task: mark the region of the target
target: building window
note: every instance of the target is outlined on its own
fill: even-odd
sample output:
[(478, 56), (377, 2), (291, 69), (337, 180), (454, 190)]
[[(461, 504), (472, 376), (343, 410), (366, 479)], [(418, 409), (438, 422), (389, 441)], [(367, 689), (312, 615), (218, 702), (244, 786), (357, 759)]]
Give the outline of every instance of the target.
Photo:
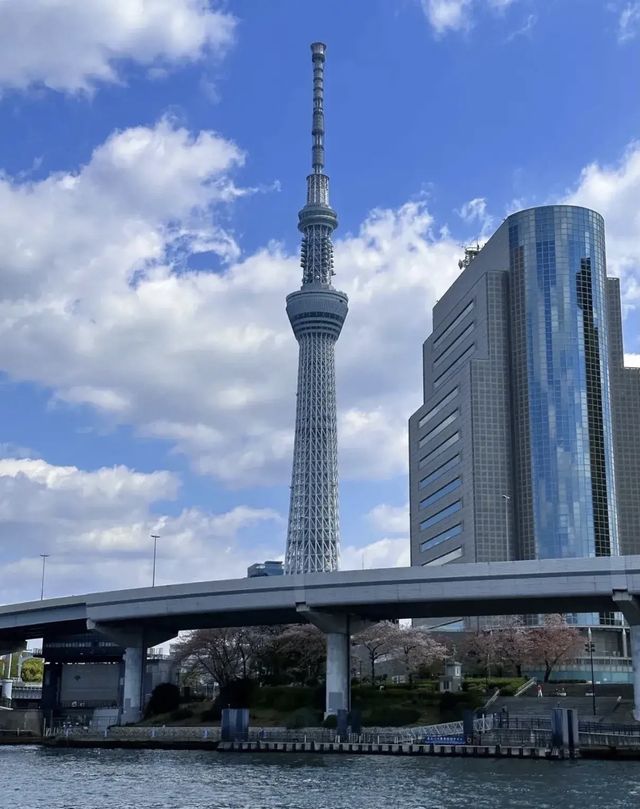
[(456, 478), (427, 497), (420, 501), (419, 507), (422, 509), (426, 508), (433, 503), (460, 487), (461, 483), (461, 477)]
[(451, 551), (422, 564), (422, 566), (441, 566), (462, 557), (463, 553), (462, 547), (459, 547)]
[(459, 523), (421, 543), (420, 550), (424, 552), (444, 542), (461, 534), (463, 529), (463, 523)]
[(419, 448), (423, 447), (428, 442), (454, 422), (458, 415), (458, 410), (455, 410), (441, 422), (422, 437), (418, 443)]
[(433, 449), (419, 461), (419, 468), (423, 468), (431, 459), (456, 443), (460, 440), (460, 435), (458, 431)]
[(419, 489), (423, 489), (442, 476), (448, 471), (457, 465), (460, 461), (460, 455), (457, 454), (436, 469), (428, 475), (420, 480), (418, 487)]
[(433, 386), (437, 387), (445, 381), (446, 376), (461, 365), (470, 355), (475, 350), (475, 343), (473, 343), (449, 365), (434, 381)]
[(442, 331), (438, 337), (434, 339), (433, 346), (434, 349), (441, 345), (446, 336), (461, 323), (464, 319), (474, 308), (474, 301), (471, 301), (449, 325)]
[(451, 391), (420, 419), (418, 423), (418, 428), (422, 428), (427, 422), (436, 415), (458, 395), (458, 387), (456, 387)]
[(435, 366), (439, 364), (452, 354), (460, 345), (473, 331), (476, 325), (472, 322), (464, 330), (446, 349), (434, 359), (433, 364)]
[(436, 524), (457, 511), (461, 510), (462, 506), (462, 500), (458, 500), (453, 503), (438, 512), (437, 512), (420, 523), (420, 530), (424, 530), (435, 524)]

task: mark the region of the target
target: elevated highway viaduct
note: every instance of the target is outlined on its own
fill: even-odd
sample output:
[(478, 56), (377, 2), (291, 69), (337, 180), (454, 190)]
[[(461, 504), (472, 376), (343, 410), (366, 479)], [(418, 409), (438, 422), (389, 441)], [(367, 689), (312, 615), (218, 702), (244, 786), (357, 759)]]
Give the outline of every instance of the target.
[(433, 618), (459, 615), (474, 616), (521, 614), (621, 612), (629, 623), (634, 671), (635, 715), (640, 721), (640, 556), (577, 559), (461, 564), (438, 568), (399, 568), (200, 582), (98, 593), (10, 605), (0, 607), (0, 650), (8, 651), (29, 639), (54, 637), (88, 630), (99, 633), (125, 649), (122, 722), (137, 721), (143, 708), (142, 682), (146, 649), (177, 635), (180, 630), (213, 627), (278, 624), (309, 621), (327, 634), (327, 712), (350, 707), (349, 636), (366, 622), (395, 618)]

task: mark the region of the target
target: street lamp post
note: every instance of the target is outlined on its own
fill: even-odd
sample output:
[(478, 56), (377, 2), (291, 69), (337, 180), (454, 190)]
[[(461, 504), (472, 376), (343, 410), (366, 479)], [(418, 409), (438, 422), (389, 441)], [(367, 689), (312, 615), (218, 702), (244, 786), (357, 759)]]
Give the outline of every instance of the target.
[(152, 583), (152, 587), (155, 587), (156, 565), (156, 561), (157, 541), (160, 538), (159, 535), (150, 535), (154, 542), (153, 559)]
[(42, 564), (41, 587), (41, 593), (40, 600), (44, 600), (44, 590), (45, 574), (46, 560), (50, 555), (42, 553), (40, 556), (42, 559)]
[(592, 696), (592, 710), (594, 717), (596, 714), (596, 701), (595, 684), (594, 671), (593, 654), (595, 645), (592, 641), (591, 627), (588, 627), (588, 641), (585, 645), (585, 649), (589, 652), (590, 658), (591, 680), (592, 686), (591, 690)]

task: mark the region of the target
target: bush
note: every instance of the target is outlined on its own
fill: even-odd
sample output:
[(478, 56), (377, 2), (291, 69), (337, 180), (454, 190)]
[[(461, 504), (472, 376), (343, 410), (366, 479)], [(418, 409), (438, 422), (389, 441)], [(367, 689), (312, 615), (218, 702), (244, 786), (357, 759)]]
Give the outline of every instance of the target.
[(192, 718), (194, 714), (192, 710), (188, 708), (179, 708), (173, 711), (169, 716), (169, 721), (175, 722), (187, 719)]
[(271, 686), (260, 688), (255, 695), (255, 704), (281, 712), (293, 712), (304, 707), (320, 709), (324, 706), (324, 685), (320, 688), (312, 688), (297, 686)]
[(314, 727), (320, 725), (321, 713), (309, 707), (302, 707), (293, 712), (286, 720), (286, 727), (290, 729), (295, 729), (307, 727)]
[(254, 703), (258, 687), (256, 681), (246, 678), (231, 681), (221, 688), (215, 704), (220, 708), (250, 708)]
[(160, 714), (168, 713), (179, 708), (180, 701), (180, 691), (176, 685), (169, 683), (160, 683), (153, 690), (145, 711), (145, 718)]
[(376, 707), (367, 712), (363, 718), (363, 724), (366, 726), (377, 726), (381, 727), (390, 726), (400, 726), (413, 724), (417, 722), (420, 717), (420, 711), (414, 708), (401, 706), (395, 707)]
[(337, 716), (333, 714), (329, 714), (322, 722), (322, 727), (329, 729), (333, 729), (337, 728)]
[(201, 720), (204, 722), (219, 722), (221, 718), (221, 709), (219, 704), (215, 704), (201, 713)]

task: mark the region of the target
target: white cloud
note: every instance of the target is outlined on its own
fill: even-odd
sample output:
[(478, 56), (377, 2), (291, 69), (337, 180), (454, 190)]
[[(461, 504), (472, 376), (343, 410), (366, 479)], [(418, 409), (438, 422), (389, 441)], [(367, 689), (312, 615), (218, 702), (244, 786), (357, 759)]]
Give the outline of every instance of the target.
[(624, 353), (624, 363), (626, 367), (640, 368), (640, 354), (636, 353)]
[(608, 272), (621, 278), (622, 295), (625, 303), (637, 303), (640, 299), (640, 142), (634, 142), (628, 147), (620, 161), (614, 165), (604, 165), (593, 163), (584, 168), (577, 184), (566, 196), (563, 201), (570, 204), (581, 205), (595, 210), (602, 214), (605, 220), (607, 243)]
[(409, 503), (402, 506), (394, 506), (387, 504), (380, 504), (376, 506), (367, 514), (367, 518), (372, 525), (381, 532), (395, 534), (408, 534), (409, 530)]
[(451, 31), (468, 31), (473, 25), (477, 14), (483, 9), (488, 9), (494, 12), (503, 13), (516, 0), (420, 0), (423, 11), (435, 33), (439, 36)]
[(346, 570), (369, 569), (399, 567), (405, 567), (410, 565), (410, 547), (408, 537), (399, 538), (395, 537), (381, 539), (361, 547), (349, 546), (343, 549), (341, 556), (341, 569)]
[(640, 2), (629, 2), (622, 10), (618, 22), (618, 39), (620, 43), (625, 42), (635, 38), (640, 32)]
[(421, 0), (423, 10), (436, 34), (440, 35), (450, 30), (465, 30), (471, 25), (471, 10), (472, 0)]
[(202, 0), (18, 0), (0, 0), (0, 87), (23, 89), (37, 84), (61, 91), (91, 91), (99, 82), (121, 82), (120, 64), (126, 60), (148, 67), (157, 76), (158, 72), (181, 63), (198, 61), (210, 54), (222, 55), (234, 40), (235, 19), (229, 14), (214, 8)]
[[(161, 439), (190, 457), (195, 469), (234, 485), (286, 481), (290, 470), (297, 348), (284, 312), (284, 297), (300, 284), (299, 260), (274, 243), (242, 259), (232, 235), (218, 224), (218, 211), (241, 193), (229, 175), (244, 159), (238, 147), (211, 132), (192, 135), (166, 118), (153, 127), (139, 127), (116, 133), (95, 150), (90, 162), (75, 173), (58, 173), (38, 182), (0, 178), (0, 231), (3, 283), (0, 305), (0, 367), (15, 379), (34, 381), (52, 390), (58, 405), (91, 405), (110, 422), (132, 424), (140, 434)], [(384, 478), (406, 470), (406, 421), (421, 399), (421, 344), (428, 333), (433, 302), (456, 276), (460, 248), (447, 236), (432, 234), (433, 221), (423, 201), (414, 201), (394, 210), (374, 210), (356, 233), (336, 241), (336, 284), (350, 295), (351, 308), (337, 351), (341, 473), (352, 478)], [(215, 272), (191, 272), (186, 265), (190, 253), (211, 250), (223, 261)]]
[(528, 36), (534, 28), (538, 19), (536, 14), (530, 13), (524, 22), (521, 26), (510, 33), (507, 38), (507, 43), (521, 36)]
[(477, 223), (480, 227), (480, 232), (477, 237), (482, 240), (489, 237), (494, 228), (494, 219), (489, 213), (486, 199), (482, 197), (480, 198), (475, 198), (464, 203), (457, 212), (461, 219), (468, 224), (473, 224)]
[[(40, 459), (20, 460), (0, 458), (0, 546), (3, 562), (0, 568), (0, 598), (4, 603), (35, 599), (39, 596), (41, 565), (39, 554), (47, 552), (46, 593), (50, 596), (132, 586), (148, 586), (151, 578), (151, 533), (159, 534), (157, 576), (158, 584), (245, 576), (248, 564), (262, 558), (270, 558), (280, 550), (284, 535), (284, 520), (272, 509), (258, 509), (240, 505), (225, 513), (206, 513), (198, 509), (186, 509), (174, 516), (155, 512), (156, 506), (175, 497), (179, 482), (168, 472), (139, 473), (122, 466), (86, 471), (73, 467), (56, 467)], [(241, 538), (269, 526), (270, 540), (254, 538), (250, 544)]]

